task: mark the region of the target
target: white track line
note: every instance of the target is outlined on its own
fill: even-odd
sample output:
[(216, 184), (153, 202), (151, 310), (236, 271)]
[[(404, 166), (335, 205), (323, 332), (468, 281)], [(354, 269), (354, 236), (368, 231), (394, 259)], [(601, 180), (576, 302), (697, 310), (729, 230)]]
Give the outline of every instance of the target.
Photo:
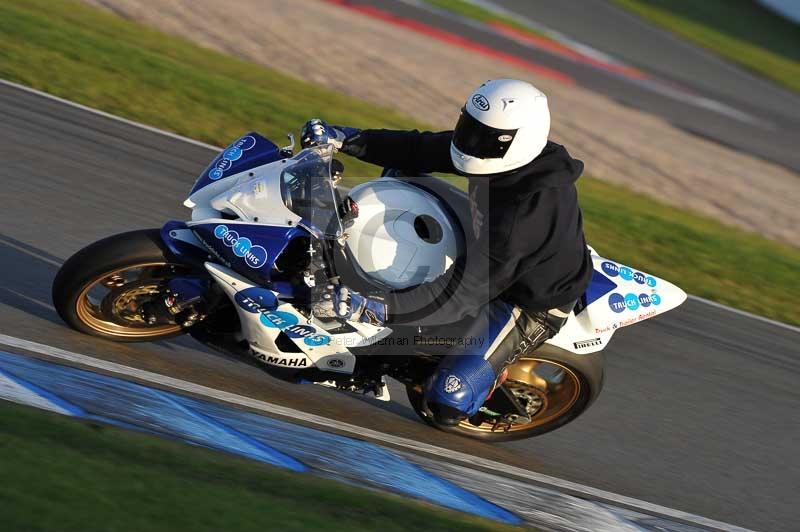
[(24, 91), (36, 94), (41, 97), (55, 101), (65, 105), (85, 111), (111, 120), (116, 121), (154, 133), (158, 134), (191, 144), (209, 149), (215, 152), (219, 152), (222, 148), (164, 130), (121, 117), (65, 99), (22, 85), (0, 78), (0, 84), (8, 86)]
[(47, 257), (42, 256), (31, 250), (25, 247), (11, 242), (5, 239), (0, 236), (0, 244), (14, 249), (22, 253), (35, 258), (39, 260), (49, 264), (60, 268), (63, 263), (63, 261), (60, 262)]
[(280, 416), (295, 419), (333, 429), (360, 437), (432, 455), (472, 467), (478, 466), (492, 472), (506, 474), (573, 495), (616, 505), (625, 508), (718, 530), (735, 531), (748, 531), (742, 528), (688, 513), (527, 470), (444, 448), (380, 432), (271, 403), (262, 401), (159, 374), (139, 369), (6, 335), (0, 333), (0, 344), (40, 354), (85, 366), (98, 369), (166, 387)]
[[(117, 116), (40, 91), (29, 87), (5, 80), (0, 78), (0, 85), (4, 85), (35, 94), (44, 98), (56, 101), (62, 104), (80, 109), (87, 112), (101, 116), (110, 120), (118, 121), (137, 128), (143, 129), (149, 132), (162, 135), (191, 144), (209, 149), (217, 152), (223, 148), (218, 147), (170, 132)], [(740, 315), (787, 329), (800, 334), (800, 328), (774, 320), (736, 309), (695, 296), (689, 295), (689, 299)]]
[(722, 310), (741, 316), (772, 325), (791, 331), (795, 333), (800, 333), (800, 327), (795, 326), (781, 322), (734, 308), (702, 298), (698, 296), (689, 295), (688, 299)]

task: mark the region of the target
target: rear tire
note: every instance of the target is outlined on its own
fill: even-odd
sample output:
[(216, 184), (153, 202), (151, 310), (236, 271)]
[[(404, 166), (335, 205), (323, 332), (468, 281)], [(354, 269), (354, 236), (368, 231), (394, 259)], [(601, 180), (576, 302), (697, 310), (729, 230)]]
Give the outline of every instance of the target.
[[(579, 355), (546, 344), (535, 352), (522, 358), (509, 368), (509, 379), (501, 386), (511, 389), (516, 387), (517, 393), (527, 386), (529, 390), (536, 391), (535, 399), (541, 396), (542, 410), (531, 416), (531, 422), (527, 424), (513, 425), (510, 430), (504, 431), (502, 426), (492, 431), (492, 423), (486, 423), (476, 426), (465, 420), (456, 426), (440, 425), (423, 408), (423, 394), (421, 386), (407, 386), (407, 392), (410, 403), (417, 414), (425, 423), (440, 430), (479, 440), (490, 442), (500, 442), (517, 440), (538, 436), (552, 431), (565, 425), (587, 410), (597, 397), (602, 389), (604, 374), (604, 357), (602, 353)], [(524, 375), (518, 370), (537, 366), (551, 368), (556, 368), (565, 376), (562, 383), (572, 383), (573, 390), (560, 399), (560, 408), (547, 410), (551, 402), (546, 397), (555, 390), (547, 391), (548, 386), (537, 385), (537, 378), (529, 379), (526, 383), (521, 376), (515, 381), (511, 377), (517, 367), (517, 375)], [(562, 391), (555, 392), (564, 395)]]
[[(158, 287), (169, 278), (190, 270), (187, 266), (180, 264), (163, 243), (158, 229), (147, 229), (118, 234), (93, 243), (76, 253), (63, 264), (53, 282), (52, 295), (55, 308), (62, 319), (75, 330), (95, 336), (119, 342), (138, 342), (159, 340), (183, 334), (185, 330), (178, 324), (163, 324), (149, 325), (142, 319), (137, 319), (137, 310), (141, 302), (158, 297)], [(104, 291), (106, 295), (101, 298), (95, 295)]]

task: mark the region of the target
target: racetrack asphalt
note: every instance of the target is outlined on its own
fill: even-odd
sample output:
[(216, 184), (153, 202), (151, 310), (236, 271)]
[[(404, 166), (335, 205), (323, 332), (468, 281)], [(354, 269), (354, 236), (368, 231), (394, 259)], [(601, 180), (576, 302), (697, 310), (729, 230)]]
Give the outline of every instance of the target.
[(757, 76), (693, 44), (651, 24), (615, 5), (609, 0), (562, 0), (555, 2), (544, 0), (492, 0), (492, 3), (536, 21), (571, 38), (604, 52), (646, 72), (662, 76), (717, 95), (724, 95), (734, 101), (745, 101), (754, 107), (800, 119), (800, 96), (763, 78)]
[(50, 285), (60, 263), (79, 248), (104, 236), (138, 228), (157, 227), (169, 219), (185, 219), (189, 213), (181, 205), (195, 177), (214, 155), (208, 148), (126, 124), (6, 85), (0, 85), (0, 201), (0, 333), (41, 343), (167, 375), (400, 436), (475, 455), (756, 530), (793, 530), (796, 522), (796, 494), (800, 488), (800, 464), (797, 458), (800, 356), (799, 332), (692, 300), (666, 315), (619, 331), (606, 351), (608, 363), (605, 388), (596, 404), (581, 418), (552, 434), (522, 442), (488, 445), (434, 431), (417, 420), (400, 390), (393, 388), (394, 401), (386, 404), (314, 386), (294, 386), (277, 381), (247, 364), (210, 352), (188, 338), (150, 344), (117, 344), (83, 335), (66, 328), (51, 306)]
[[(643, 82), (533, 48), (497, 33), (431, 9), (418, 0), (349, 0), (354, 4), (364, 4), (453, 33), (506, 53), (564, 73), (581, 85), (626, 105), (661, 117), (677, 127), (703, 138), (709, 139), (800, 172), (800, 96), (750, 74), (715, 57), (709, 53), (645, 23), (603, 0), (501, 0), (494, 3), (558, 31), (570, 38), (609, 54), (653, 76), (659, 83)], [(756, 120), (747, 121), (713, 109), (716, 105), (747, 114)], [(697, 106), (697, 100), (702, 100), (709, 107)], [(691, 100), (680, 94), (693, 95)]]

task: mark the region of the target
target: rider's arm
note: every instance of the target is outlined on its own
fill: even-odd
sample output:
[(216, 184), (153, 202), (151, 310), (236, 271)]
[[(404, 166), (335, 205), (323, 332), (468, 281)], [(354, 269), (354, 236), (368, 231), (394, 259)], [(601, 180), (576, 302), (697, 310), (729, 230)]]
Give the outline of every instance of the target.
[(410, 171), (455, 173), (450, 154), (450, 146), (452, 138), (452, 131), (439, 132), (399, 131), (381, 129), (379, 130), (363, 130), (345, 141), (344, 152), (355, 156), (364, 161), (384, 167)]

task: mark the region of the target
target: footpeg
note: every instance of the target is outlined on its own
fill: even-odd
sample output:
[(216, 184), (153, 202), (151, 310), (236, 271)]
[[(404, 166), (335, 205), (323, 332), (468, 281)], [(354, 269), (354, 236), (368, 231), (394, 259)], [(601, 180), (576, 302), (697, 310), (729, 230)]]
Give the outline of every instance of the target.
[(386, 402), (390, 401), (391, 399), (387, 381), (386, 380), (385, 376), (381, 376), (380, 384), (376, 386), (377, 390), (374, 391), (375, 395), (375, 399)]
[(387, 382), (386, 381), (385, 376), (381, 376), (380, 382), (374, 382), (364, 387), (361, 394), (373, 393), (375, 399), (386, 402), (391, 400)]

